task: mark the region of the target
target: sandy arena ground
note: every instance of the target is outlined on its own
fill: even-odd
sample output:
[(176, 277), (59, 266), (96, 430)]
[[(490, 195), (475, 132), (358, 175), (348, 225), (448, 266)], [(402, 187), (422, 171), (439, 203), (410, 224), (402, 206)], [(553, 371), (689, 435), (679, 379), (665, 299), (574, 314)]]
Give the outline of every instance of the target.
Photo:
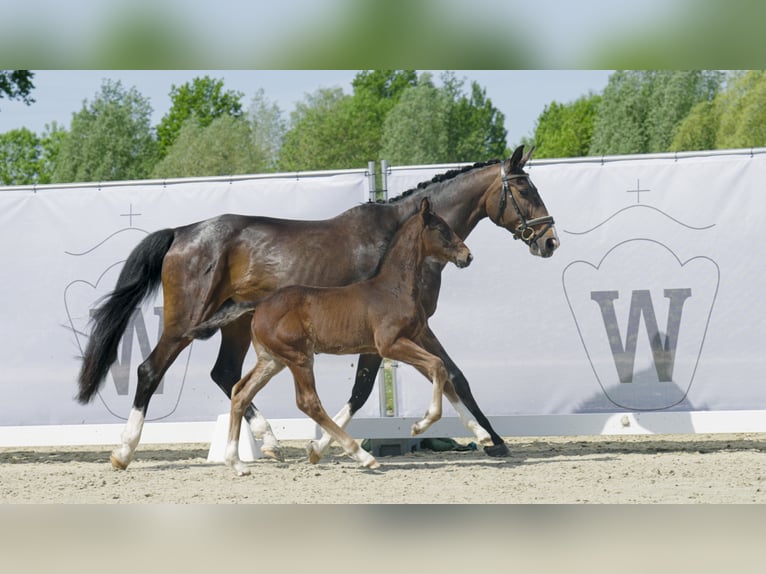
[(252, 476), (238, 477), (222, 464), (207, 462), (208, 444), (158, 445), (142, 444), (128, 471), (113, 471), (108, 460), (112, 446), (0, 448), (0, 503), (59, 503), (176, 504), (199, 503), (314, 504), (463, 503), (486, 504), (509, 503), (766, 503), (766, 441), (762, 434), (712, 434), (708, 435), (667, 435), (571, 437), (526, 437), (506, 439), (513, 455), (502, 459), (490, 458), (481, 451), (445, 452), (420, 451), (406, 455), (379, 457), (382, 468), (376, 471), (362, 470), (336, 447), (316, 466), (306, 462), (303, 442), (284, 442), (286, 462), (261, 459), (249, 464)]

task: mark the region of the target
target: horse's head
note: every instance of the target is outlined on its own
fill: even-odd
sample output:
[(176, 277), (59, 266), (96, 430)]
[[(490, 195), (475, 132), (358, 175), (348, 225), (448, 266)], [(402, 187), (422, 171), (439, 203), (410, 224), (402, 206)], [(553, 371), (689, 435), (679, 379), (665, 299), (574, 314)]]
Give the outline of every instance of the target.
[(523, 145), (516, 148), (510, 159), (500, 162), (499, 176), (497, 187), (493, 185), (487, 203), (488, 214), (494, 223), (511, 231), (515, 239), (520, 239), (528, 245), (533, 256), (550, 257), (560, 244), (555, 230), (553, 217), (550, 216), (535, 186), (523, 168), (530, 158), (534, 149), (533, 145), (525, 155)]
[(420, 205), (419, 215), (422, 219), (424, 227), (422, 236), (426, 254), (443, 263), (452, 262), (459, 268), (467, 267), (473, 259), (471, 252), (461, 239), (447, 223), (438, 215), (432, 211), (429, 198), (423, 198)]

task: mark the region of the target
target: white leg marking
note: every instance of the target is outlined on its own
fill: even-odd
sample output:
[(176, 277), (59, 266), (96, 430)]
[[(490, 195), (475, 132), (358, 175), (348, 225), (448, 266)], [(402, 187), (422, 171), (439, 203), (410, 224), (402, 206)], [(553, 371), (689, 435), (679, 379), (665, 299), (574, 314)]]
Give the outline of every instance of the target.
[(227, 465), (235, 471), (238, 476), (250, 475), (250, 472), (246, 465), (239, 458), (239, 441), (237, 440), (227, 442), (225, 453), (225, 461)]
[[(333, 440), (333, 438), (323, 429), (320, 439), (310, 441), (308, 447), (309, 451), (314, 453), (317, 462), (323, 456), (329, 447)], [(352, 418), (350, 406), (347, 402), (340, 411), (333, 418), (334, 422), (344, 430)]]
[(420, 434), (429, 428), (434, 423), (440, 419), (442, 414), (442, 404), (441, 404), (443, 385), (440, 385), (435, 377), (432, 379), (433, 389), (432, 399), (428, 409), (423, 418), (423, 419), (415, 423), (411, 430), (412, 437)]
[(116, 468), (125, 469), (131, 462), (140, 439), (144, 423), (144, 414), (139, 410), (132, 407), (128, 420), (124, 429), (121, 434), (121, 445), (113, 450), (111, 456), (111, 463)]
[(470, 412), (465, 406), (459, 398), (455, 401), (450, 401), (453, 407), (458, 414), (465, 427), (473, 433), (479, 443), (484, 446), (490, 446), (493, 444), (489, 433), (478, 423)]
[(264, 441), (260, 451), (266, 456), (279, 460), (283, 460), (283, 456), (279, 442), (274, 434), (269, 422), (257, 409), (255, 409), (256, 415), (250, 422), (250, 429), (256, 439)]

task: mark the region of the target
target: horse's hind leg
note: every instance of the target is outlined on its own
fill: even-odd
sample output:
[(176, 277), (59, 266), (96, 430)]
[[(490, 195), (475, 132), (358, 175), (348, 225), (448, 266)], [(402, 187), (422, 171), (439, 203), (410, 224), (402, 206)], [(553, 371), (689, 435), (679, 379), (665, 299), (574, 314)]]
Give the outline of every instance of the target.
[[(240, 380), (243, 361), (250, 347), (251, 337), (250, 329), (251, 315), (247, 314), (221, 329), (221, 344), (216, 362), (211, 372), (211, 377), (230, 399), (234, 385)], [(283, 461), (283, 455), (280, 445), (268, 421), (253, 404), (248, 404), (244, 416), (255, 438), (262, 441), (261, 451), (263, 455), (276, 460)]]
[(510, 454), (507, 446), (503, 440), (492, 427), (490, 423), (477, 404), (471, 392), (468, 381), (460, 370), (444, 349), (429, 327), (419, 340), (425, 349), (437, 356), (443, 361), (448, 373), (449, 381), (445, 388), (447, 396), (466, 427), (473, 433), (488, 455), (493, 456), (506, 456)]
[[(382, 359), (379, 355), (360, 355), (359, 358), (355, 382), (350, 399), (332, 419), (341, 429), (345, 429), (355, 413), (363, 406), (369, 397), (374, 385)], [(334, 438), (329, 433), (323, 429), (320, 439), (310, 441), (307, 448), (311, 464), (317, 463), (325, 453)]]
[(168, 337), (163, 333), (157, 345), (146, 360), (138, 367), (137, 374), (138, 381), (132, 409), (125, 427), (121, 435), (121, 444), (112, 451), (110, 460), (113, 467), (120, 470), (125, 470), (132, 460), (140, 439), (149, 402), (169, 366), (183, 349), (189, 344), (189, 340)]
[(380, 466), (376, 459), (370, 454), (359, 446), (356, 441), (331, 419), (322, 406), (316, 391), (314, 375), (311, 362), (307, 361), (305, 366), (290, 364), (289, 367), (293, 374), (296, 391), (296, 402), (299, 409), (310, 417), (334, 439), (344, 450), (350, 456), (366, 468), (375, 469)]
[(249, 470), (239, 458), (239, 439), (242, 419), (245, 411), (257, 393), (267, 384), (270, 379), (285, 366), (272, 357), (263, 347), (256, 345), (258, 360), (256, 366), (235, 385), (232, 391), (229, 433), (225, 456), (225, 461), (227, 465), (234, 469), (239, 476), (250, 474)]

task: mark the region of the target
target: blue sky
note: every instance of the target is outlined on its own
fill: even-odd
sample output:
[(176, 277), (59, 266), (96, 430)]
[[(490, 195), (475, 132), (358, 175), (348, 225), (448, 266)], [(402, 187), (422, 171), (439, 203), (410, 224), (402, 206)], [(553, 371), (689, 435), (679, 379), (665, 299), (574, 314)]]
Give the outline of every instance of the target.
[[(243, 92), (245, 107), (259, 89), (263, 89), (265, 97), (278, 104), (287, 119), (296, 103), (319, 88), (341, 87), (346, 93), (351, 93), (351, 83), (357, 70), (41, 70), (35, 71), (33, 96), (36, 102), (29, 106), (17, 101), (0, 100), (0, 134), (23, 126), (40, 135), (53, 120), (69, 129), (72, 114), (80, 110), (85, 100), (91, 101), (99, 91), (103, 79), (120, 80), (125, 88), (133, 86), (145, 97), (149, 99), (154, 111), (153, 124), (157, 124), (170, 107), (170, 87), (189, 82), (195, 77), (207, 75), (224, 80), (224, 88)], [(532, 134), (536, 120), (546, 105), (555, 100), (560, 103), (570, 102), (589, 92), (600, 92), (607, 84), (610, 70), (455, 70), (456, 77), (466, 79), (466, 87), (474, 80), (482, 86), (493, 103), (505, 116), (508, 145), (518, 143), (522, 137)], [(439, 71), (432, 71), (437, 81)]]

